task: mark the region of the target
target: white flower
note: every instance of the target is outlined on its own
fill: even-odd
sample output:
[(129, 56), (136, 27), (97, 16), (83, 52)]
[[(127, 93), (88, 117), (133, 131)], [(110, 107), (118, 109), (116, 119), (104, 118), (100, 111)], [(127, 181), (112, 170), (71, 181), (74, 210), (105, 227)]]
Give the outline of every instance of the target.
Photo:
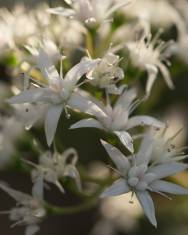
[(185, 155), (183, 151), (185, 147), (180, 148), (176, 148), (175, 143), (174, 145), (174, 140), (177, 136), (180, 133), (181, 129), (173, 135), (167, 138), (166, 139), (167, 128), (165, 128), (165, 129), (161, 131), (157, 131), (152, 129), (145, 134), (140, 147), (139, 154), (140, 155), (141, 155), (140, 159), (142, 162), (143, 158), (144, 158), (151, 162), (153, 166), (154, 165), (167, 163), (179, 161), (184, 159), (188, 156), (186, 155)]
[[(126, 16), (143, 19), (146, 20), (156, 27), (163, 27), (161, 28), (167, 27), (171, 27), (172, 25), (176, 25), (177, 29), (181, 28), (182, 24), (182, 21), (180, 15), (173, 5), (168, 2), (170, 1), (158, 0), (136, 0), (138, 1), (134, 1), (134, 2), (128, 10), (125, 7), (124, 11)], [(181, 5), (182, 1), (177, 1), (175, 2), (180, 2)]]
[(151, 157), (149, 153), (147, 157), (145, 155), (150, 147), (150, 143), (148, 142), (144, 149), (139, 150), (138, 153), (127, 158), (115, 147), (103, 141), (102, 143), (109, 155), (112, 160), (115, 164), (120, 178), (116, 181), (102, 193), (101, 197), (115, 196), (131, 192), (136, 195), (147, 217), (151, 223), (155, 226), (157, 226), (157, 222), (155, 216), (155, 210), (154, 206), (153, 201), (148, 191), (155, 192), (165, 196), (167, 196), (163, 193), (168, 193), (172, 194), (183, 195), (183, 194), (188, 195), (188, 189), (173, 183), (172, 183), (162, 179), (172, 175), (173, 175), (188, 168), (188, 164), (174, 162), (160, 163), (156, 165), (152, 165), (149, 159)]
[(8, 117), (0, 115), (0, 168), (3, 168), (9, 164), (13, 158), (13, 156), (16, 150), (16, 143), (20, 136), (23, 132), (24, 131), (21, 123), (14, 117)]
[(12, 208), (10, 211), (1, 213), (8, 213), (9, 215), (10, 220), (14, 222), (15, 223), (11, 226), (13, 227), (17, 225), (22, 225), (26, 226), (25, 235), (33, 235), (39, 231), (39, 227), (37, 224), (44, 218), (46, 213), (39, 199), (36, 196), (38, 195), (31, 196), (27, 194), (17, 191), (11, 188), (3, 183), (0, 183), (0, 188), (10, 196), (16, 201), (16, 207)]
[(102, 23), (106, 20), (117, 10), (123, 6), (124, 6), (130, 3), (130, 1), (126, 0), (121, 0), (117, 1), (111, 0), (102, 0), (104, 1), (98, 0), (76, 0), (68, 1), (64, 1), (71, 7), (69, 8), (60, 7), (49, 9), (48, 8), (48, 12), (54, 14), (62, 15), (62, 16), (70, 18), (75, 19), (88, 26), (98, 25)]
[(165, 66), (164, 62), (169, 63), (167, 49), (171, 43), (171, 41), (170, 41), (166, 43), (162, 42), (158, 43), (158, 35), (156, 35), (152, 40), (151, 35), (152, 34), (148, 34), (140, 39), (138, 42), (134, 42), (134, 41), (126, 43), (126, 47), (127, 47), (130, 53), (130, 56), (132, 64), (137, 67), (143, 70), (146, 70), (148, 74), (148, 78), (146, 88), (146, 96), (148, 97), (151, 91), (153, 84), (157, 77), (158, 71), (160, 71), (167, 84), (170, 89), (173, 89), (174, 87), (171, 77), (166, 65)]
[(71, 129), (87, 127), (92, 127), (102, 129), (114, 133), (127, 148), (129, 151), (133, 152), (133, 141), (131, 135), (127, 131), (132, 128), (141, 125), (141, 126), (146, 125), (162, 128), (164, 127), (164, 124), (152, 117), (148, 116), (138, 115), (140, 116), (129, 117), (132, 112), (138, 105), (138, 100), (134, 102), (136, 96), (136, 92), (133, 88), (125, 91), (118, 99), (113, 107), (109, 104), (105, 106), (99, 102), (98, 104), (102, 111), (98, 114), (105, 113), (105, 116), (97, 115), (96, 116), (96, 112), (92, 114), (97, 118), (84, 119), (74, 124), (70, 127)]
[(36, 191), (41, 192), (41, 195), (43, 195), (44, 181), (56, 185), (59, 189), (60, 191), (64, 193), (64, 190), (61, 184), (60, 180), (64, 177), (68, 176), (74, 179), (79, 190), (81, 190), (81, 185), (79, 173), (76, 168), (76, 164), (78, 159), (77, 152), (72, 148), (65, 150), (62, 154), (57, 153), (51, 154), (51, 152), (48, 152), (40, 156), (39, 160), (39, 164), (36, 164), (26, 161), (29, 164), (35, 167), (35, 168), (32, 172), (32, 177), (34, 184), (34, 188), (36, 188)]
[(124, 74), (123, 69), (121, 69), (118, 65), (118, 64), (120, 61), (120, 57), (109, 51), (105, 55), (101, 60), (99, 64), (87, 75), (87, 77), (90, 81), (90, 83), (94, 86), (96, 86), (103, 89), (106, 89), (107, 92), (113, 94), (121, 94), (125, 86), (124, 85), (119, 87), (119, 89), (115, 84), (124, 78)]
[(98, 59), (94, 60), (86, 59), (83, 60), (72, 68), (66, 75), (63, 80), (62, 68), (60, 74), (57, 72), (56, 68), (52, 64), (47, 54), (41, 49), (38, 57), (38, 61), (37, 65), (42, 73), (45, 79), (45, 83), (43, 84), (40, 83), (37, 88), (33, 89), (26, 90), (8, 100), (9, 104), (32, 103), (39, 103), (48, 104), (48, 110), (46, 114), (45, 123), (45, 131), (48, 145), (50, 146), (54, 138), (59, 119), (61, 114), (64, 109), (69, 118), (67, 107), (69, 107), (73, 109), (77, 109), (83, 112), (90, 113), (90, 109), (96, 107), (97, 110), (97, 106), (87, 99), (86, 99), (80, 95), (78, 90), (76, 90), (79, 81), (82, 76), (87, 73), (95, 67), (99, 61)]

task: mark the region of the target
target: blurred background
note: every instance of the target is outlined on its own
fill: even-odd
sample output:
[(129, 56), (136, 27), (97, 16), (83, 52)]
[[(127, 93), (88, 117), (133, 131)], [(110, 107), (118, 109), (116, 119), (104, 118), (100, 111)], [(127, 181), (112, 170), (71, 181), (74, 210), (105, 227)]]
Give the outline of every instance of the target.
[[(38, 153), (37, 148), (33, 146), (33, 138), (38, 142), (42, 149), (47, 149), (43, 127), (40, 122), (28, 132), (23, 127), (20, 123), (23, 121), (22, 110), (16, 110), (17, 119), (14, 116), (16, 112), (3, 101), (7, 98), (10, 97), (15, 86), (22, 87), (22, 82), (20, 81), (21, 71), (18, 69), (20, 65), (20, 58), (28, 58), (19, 51), (23, 49), (23, 45), (31, 41), (28, 35), (40, 36), (44, 33), (53, 39), (50, 32), (56, 27), (56, 21), (49, 23), (49, 18), (45, 18), (45, 10), (50, 6), (58, 5), (61, 1), (20, 0), (0, 0), (0, 117), (0, 180), (8, 182), (15, 189), (30, 193), (32, 184), (29, 175), (24, 170), (18, 159), (21, 157), (34, 160), (38, 157)], [(115, 198), (111, 198), (103, 201), (93, 208), (81, 213), (70, 215), (48, 217), (40, 225), (41, 229), (39, 234), (44, 235), (58, 234), (73, 235), (147, 235), (151, 234), (164, 235), (184, 235), (188, 234), (188, 197), (182, 196), (171, 197), (174, 200), (169, 200), (158, 195), (152, 195), (154, 199), (156, 207), (156, 214), (158, 222), (158, 229), (153, 228), (146, 219), (136, 199), (133, 204), (129, 203), (130, 195)], [(175, 86), (174, 90), (169, 90), (160, 76), (153, 89), (150, 99), (141, 105), (136, 112), (156, 116), (168, 122), (170, 127), (170, 132), (174, 133), (182, 128), (181, 132), (175, 140), (175, 146), (188, 146), (188, 65), (187, 61), (188, 53), (188, 36), (185, 44), (183, 48), (183, 52), (178, 56), (172, 56), (170, 70)], [(100, 133), (96, 130), (80, 130), (68, 131), (68, 127), (79, 118), (73, 116), (72, 120), (68, 120), (63, 117), (58, 128), (58, 134), (57, 146), (60, 152), (69, 147), (75, 147), (80, 157), (79, 161), (87, 168), (91, 175), (100, 179), (108, 175), (109, 170), (105, 168), (105, 163), (108, 163), (108, 158), (104, 150), (99, 143)], [(166, 40), (171, 39), (178, 41), (177, 30), (175, 23), (163, 25), (162, 19), (166, 23), (165, 15), (168, 15), (168, 11), (164, 12), (158, 7), (157, 2), (161, 2), (162, 8), (166, 9), (167, 0), (157, 1), (142, 1), (143, 9), (150, 11), (153, 7), (161, 20), (158, 25), (152, 24), (153, 30), (156, 33), (156, 28), (165, 27), (165, 32), (162, 37)], [(55, 188), (51, 187), (53, 190), (46, 192), (47, 198), (52, 204), (65, 206), (76, 205), (83, 199), (68, 190), (67, 194), (63, 195)], [(11, 223), (6, 215), (0, 215), (1, 225), (1, 230), (0, 234), (13, 235), (17, 235), (24, 234), (24, 228), (20, 227), (10, 228)], [(188, 1), (180, 0), (178, 5), (176, 1), (167, 1), (188, 24), (188, 17), (187, 13)], [(0, 211), (6, 211), (10, 208), (15, 205), (13, 200), (3, 192), (0, 192)], [(75, 25), (74, 34), (68, 33), (72, 40), (77, 40), (71, 44), (71, 50), (77, 48), (78, 43), (82, 42), (79, 29)], [(130, 18), (139, 18), (134, 11), (131, 16), (127, 13), (117, 15), (114, 20), (114, 25), (120, 24), (122, 16), (126, 20)], [(184, 172), (177, 175), (174, 180), (188, 187), (188, 173)], [(59, 25), (62, 23), (62, 30), (53, 31), (57, 33), (55, 40), (59, 37), (67, 43), (67, 39), (64, 36), (67, 27), (62, 20)], [(9, 32), (3, 23), (8, 20), (8, 16), (14, 20), (14, 17), (22, 18), (22, 22), (13, 22), (16, 24), (10, 24)], [(40, 21), (39, 30), (32, 29), (31, 21), (32, 17), (38, 17), (34, 25)], [(132, 84), (131, 79), (133, 71), (126, 71), (127, 80)], [(140, 85), (144, 84), (146, 74), (142, 74)], [(13, 42), (11, 36), (13, 31), (17, 41)], [(70, 51), (70, 55), (74, 58), (75, 52)], [(25, 2), (26, 11), (22, 9)], [(6, 8), (10, 9), (8, 13), (4, 10)], [(69, 183), (65, 181), (65, 187)], [(141, 7), (139, 12), (143, 13)], [(28, 115), (35, 115), (34, 112)], [(180, 48), (176, 48), (180, 53)], [(30, 14), (30, 11), (35, 13)]]

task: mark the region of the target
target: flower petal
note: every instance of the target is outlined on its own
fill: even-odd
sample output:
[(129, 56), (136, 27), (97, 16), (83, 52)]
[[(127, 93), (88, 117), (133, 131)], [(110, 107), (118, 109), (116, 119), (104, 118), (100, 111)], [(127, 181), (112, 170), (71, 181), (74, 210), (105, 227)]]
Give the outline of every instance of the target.
[(25, 231), (25, 235), (33, 235), (37, 233), (40, 229), (38, 225), (32, 224), (34, 225), (31, 225), (27, 226)]
[(118, 99), (116, 103), (114, 108), (120, 107), (119, 108), (124, 110), (128, 110), (132, 102), (136, 99), (137, 95), (137, 93), (136, 89), (128, 89), (130, 90), (125, 90), (123, 93)]
[(27, 203), (28, 201), (32, 199), (32, 197), (31, 196), (26, 194), (13, 189), (8, 186), (4, 183), (0, 183), (0, 189), (1, 189), (14, 199), (18, 202), (22, 203), (23, 204)]
[(79, 173), (75, 166), (74, 166), (70, 164), (66, 167), (65, 171), (64, 176), (67, 176), (73, 178), (75, 180), (77, 188), (79, 189), (80, 192), (82, 188), (81, 184), (81, 181)]
[(169, 182), (162, 180), (156, 180), (158, 181), (154, 181), (151, 185), (150, 183), (150, 188), (154, 190), (155, 191), (157, 191), (167, 193), (179, 195), (188, 195), (188, 189), (179, 185)]
[(51, 145), (54, 138), (58, 123), (60, 116), (63, 110), (63, 105), (54, 105), (50, 107), (47, 112), (45, 122), (45, 132), (48, 145), (49, 146)]
[(99, 117), (106, 117), (106, 115), (103, 111), (98, 105), (94, 103), (88, 98), (81, 96), (78, 92), (74, 92), (68, 101), (68, 105), (73, 109), (76, 109), (82, 112)]
[(128, 120), (126, 128), (129, 129), (137, 126), (141, 126), (146, 125), (155, 127), (160, 128), (164, 128), (165, 126), (165, 124), (164, 123), (160, 121), (155, 118), (149, 116), (139, 115), (140, 116), (135, 116), (131, 118)]
[(84, 119), (79, 121), (72, 125), (71, 125), (70, 129), (83, 128), (94, 128), (103, 129), (102, 125), (96, 120), (92, 118), (88, 119)]
[(72, 86), (76, 85), (76, 84), (84, 74), (88, 73), (90, 71), (94, 68), (95, 68), (98, 63), (99, 63), (100, 59), (93, 60), (87, 59), (85, 59), (83, 60), (72, 68), (73, 69), (69, 70), (65, 77), (65, 81), (71, 85)]
[(42, 73), (45, 79), (46, 78), (48, 81), (53, 80), (58, 80), (60, 78), (59, 75), (59, 74), (55, 67), (52, 63), (50, 59), (48, 54), (41, 48), (39, 52), (39, 54), (37, 58), (37, 65), (40, 70)]
[(175, 174), (179, 172), (187, 169), (188, 168), (188, 164), (180, 163), (164, 163), (166, 164), (157, 165), (159, 166), (150, 167), (148, 172), (152, 173), (156, 175), (155, 179), (159, 179), (167, 177)]
[(51, 8), (47, 9), (47, 12), (52, 14), (61, 15), (65, 17), (71, 17), (75, 15), (75, 11), (74, 10), (61, 7), (56, 7), (58, 8)]
[(15, 104), (30, 103), (43, 101), (43, 97), (46, 92), (47, 91), (48, 91), (47, 89), (43, 88), (35, 88), (37, 89), (32, 89), (23, 91), (19, 94), (7, 100), (9, 104)]
[(131, 190), (130, 189), (125, 180), (123, 179), (119, 179), (116, 181), (109, 187), (99, 196), (102, 198), (107, 197), (116, 196), (127, 193)]
[(130, 167), (130, 164), (128, 159), (116, 148), (110, 144), (102, 140), (101, 141), (101, 142), (107, 152), (112, 160), (115, 164), (117, 168), (120, 172), (120, 174), (121, 172), (124, 176)]
[(160, 70), (160, 71), (162, 74), (164, 78), (166, 83), (170, 89), (174, 89), (174, 85), (169, 72), (167, 68), (164, 64), (160, 63), (157, 64)]
[(133, 140), (129, 133), (125, 131), (114, 131), (114, 132), (118, 137), (124, 146), (132, 153), (134, 152), (133, 144)]
[(39, 174), (34, 180), (32, 189), (32, 193), (33, 197), (38, 199), (43, 200), (44, 188), (44, 179), (43, 174)]
[(148, 77), (146, 85), (146, 99), (148, 98), (151, 92), (151, 90), (155, 81), (157, 77), (158, 70), (156, 66), (154, 65), (149, 64), (145, 66), (147, 67), (146, 68), (148, 73)]
[(157, 223), (155, 215), (155, 210), (152, 198), (151, 197), (147, 191), (138, 191), (137, 190), (136, 195), (143, 209), (145, 214), (153, 226), (157, 227)]

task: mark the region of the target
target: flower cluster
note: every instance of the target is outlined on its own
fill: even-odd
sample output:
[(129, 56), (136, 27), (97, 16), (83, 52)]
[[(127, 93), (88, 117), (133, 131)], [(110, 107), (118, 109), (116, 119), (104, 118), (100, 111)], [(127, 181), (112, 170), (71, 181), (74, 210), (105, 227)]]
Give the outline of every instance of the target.
[[(168, 198), (167, 193), (181, 195), (188, 195), (188, 189), (166, 180), (166, 177), (172, 176), (187, 169), (188, 164), (182, 162), (187, 156), (183, 151), (183, 147), (177, 148), (172, 142), (179, 132), (167, 139), (163, 136), (169, 126), (162, 118), (147, 115), (141, 107), (149, 101), (152, 94), (154, 82), (159, 83), (161, 74), (168, 88), (174, 89), (175, 87), (169, 68), (170, 64), (169, 60), (171, 55), (178, 55), (186, 64), (188, 60), (184, 48), (188, 48), (187, 37), (187, 19), (183, 8), (176, 4), (172, 5), (169, 1), (100, 0), (64, 0), (61, 7), (49, 8), (46, 4), (28, 12), (22, 7), (15, 8), (12, 12), (1, 9), (0, 14), (0, 46), (1, 50), (0, 57), (4, 58), (15, 57), (16, 61), (12, 69), (12, 76), (22, 73), (22, 86), (16, 79), (12, 81), (11, 88), (6, 96), (5, 108), (0, 104), (0, 109), (10, 109), (10, 116), (0, 115), (0, 154), (0, 166), (10, 161), (14, 165), (18, 160), (20, 165), (30, 173), (33, 185), (31, 196), (11, 188), (5, 183), (0, 183), (0, 189), (16, 200), (16, 207), (7, 212), (11, 221), (16, 225), (26, 225), (26, 235), (33, 235), (39, 231), (39, 224), (49, 212), (62, 214), (69, 210), (46, 203), (45, 190), (54, 184), (64, 195), (69, 187), (63, 182), (67, 178), (74, 182), (74, 190), (80, 195), (97, 199), (120, 195), (132, 192), (132, 197), (136, 196), (146, 216), (153, 225), (157, 226), (154, 204), (150, 192), (157, 193)], [(108, 184), (99, 184), (100, 192), (94, 190), (88, 193), (84, 183), (88, 171), (86, 166), (78, 161), (78, 154), (74, 147), (66, 149), (59, 133), (63, 132), (68, 125), (67, 131), (74, 135), (74, 129), (83, 129), (88, 128), (88, 136), (92, 128), (98, 129), (99, 139), (115, 166), (109, 176)], [(39, 157), (38, 161), (17, 157), (23, 153), (17, 151), (12, 162), (10, 156), (14, 155), (16, 138), (24, 133), (29, 140), (31, 151)], [(162, 33), (157, 27), (162, 27), (166, 30), (174, 25), (177, 28), (177, 42), (160, 40)], [(44, 124), (44, 130), (46, 139), (37, 144), (38, 138), (36, 130), (42, 133), (43, 129), (35, 128), (39, 121)], [(146, 77), (146, 85), (140, 86), (142, 77)], [(23, 127), (31, 131), (25, 133)], [(64, 149), (60, 151), (57, 143)], [(25, 21), (29, 22), (25, 30)], [(62, 129), (62, 119), (65, 123)], [(135, 74), (141, 74), (140, 78)], [(11, 98), (10, 92), (14, 93)], [(187, 6), (187, 2), (182, 3)]]

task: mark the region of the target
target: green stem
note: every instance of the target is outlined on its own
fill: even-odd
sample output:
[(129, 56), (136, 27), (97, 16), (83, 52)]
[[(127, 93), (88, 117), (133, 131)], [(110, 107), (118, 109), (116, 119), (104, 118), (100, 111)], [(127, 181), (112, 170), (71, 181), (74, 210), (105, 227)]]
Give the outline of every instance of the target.
[(48, 203), (45, 203), (44, 206), (46, 210), (49, 215), (66, 215), (78, 213), (89, 210), (95, 206), (97, 204), (98, 200), (96, 197), (95, 198), (91, 198), (91, 199), (86, 201), (79, 205), (66, 207), (60, 207), (54, 206)]

